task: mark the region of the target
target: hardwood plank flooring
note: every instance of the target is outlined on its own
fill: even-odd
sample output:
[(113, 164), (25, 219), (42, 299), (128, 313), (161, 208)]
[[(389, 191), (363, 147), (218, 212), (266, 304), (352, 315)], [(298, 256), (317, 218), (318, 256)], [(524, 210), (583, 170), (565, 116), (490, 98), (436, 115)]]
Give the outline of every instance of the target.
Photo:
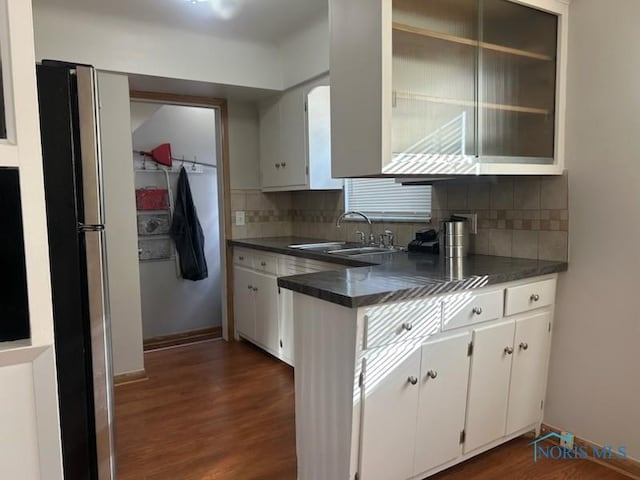
[(220, 340), (146, 353), (145, 365), (149, 381), (119, 386), (115, 388), (116, 418), (116, 445), (119, 480), (201, 480), (242, 479), (284, 480), (296, 478), (293, 369), (246, 343), (226, 342)]
[[(295, 480), (296, 474), (293, 369), (246, 343), (211, 341), (197, 344), (145, 353), (145, 365), (149, 381), (116, 386), (116, 440), (119, 480)], [(519, 438), (430, 478), (437, 480), (498, 480), (502, 479), (525, 480), (623, 480), (627, 477), (589, 461), (563, 461), (543, 460), (533, 463), (529, 439)]]

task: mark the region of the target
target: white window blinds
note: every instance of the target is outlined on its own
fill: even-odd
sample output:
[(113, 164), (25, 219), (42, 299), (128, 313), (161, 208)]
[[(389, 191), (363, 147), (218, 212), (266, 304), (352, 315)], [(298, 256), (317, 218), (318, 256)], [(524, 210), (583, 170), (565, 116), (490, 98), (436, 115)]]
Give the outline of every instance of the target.
[(388, 220), (422, 221), (431, 218), (431, 187), (423, 185), (403, 185), (390, 178), (380, 179), (350, 179), (345, 181), (345, 211), (360, 211), (375, 219)]

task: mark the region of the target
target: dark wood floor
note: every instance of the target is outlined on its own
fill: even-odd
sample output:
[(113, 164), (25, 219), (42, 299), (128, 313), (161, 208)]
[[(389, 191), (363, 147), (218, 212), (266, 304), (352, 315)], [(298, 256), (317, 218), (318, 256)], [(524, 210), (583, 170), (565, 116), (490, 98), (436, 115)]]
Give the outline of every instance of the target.
[[(120, 480), (295, 480), (295, 446), (293, 370), (287, 366), (245, 343), (214, 341), (165, 350), (145, 353), (145, 363), (149, 380), (116, 387), (116, 440)], [(534, 464), (528, 439), (518, 439), (431, 478), (439, 480), (531, 479), (620, 480), (627, 478), (590, 461), (561, 461), (543, 460)]]

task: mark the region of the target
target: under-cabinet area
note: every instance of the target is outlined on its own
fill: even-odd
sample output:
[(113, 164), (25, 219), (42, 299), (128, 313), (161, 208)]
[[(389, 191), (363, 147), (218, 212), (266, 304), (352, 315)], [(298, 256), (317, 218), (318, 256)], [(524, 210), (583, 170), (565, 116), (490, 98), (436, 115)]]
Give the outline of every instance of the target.
[(433, 296), (348, 308), (300, 293), (294, 293), (296, 368), (296, 417), (299, 479), (323, 478), (380, 480), (424, 478), (530, 431), (539, 432), (543, 412), (555, 296), (556, 274)]

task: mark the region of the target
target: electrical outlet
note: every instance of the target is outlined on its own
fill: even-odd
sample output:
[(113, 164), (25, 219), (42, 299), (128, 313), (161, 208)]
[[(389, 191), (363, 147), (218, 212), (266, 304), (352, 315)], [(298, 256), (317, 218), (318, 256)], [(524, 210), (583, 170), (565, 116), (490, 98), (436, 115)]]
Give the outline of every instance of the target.
[(574, 435), (568, 432), (561, 432), (560, 445), (561, 447), (566, 448), (570, 450), (572, 450), (574, 446)]
[(477, 234), (478, 227), (477, 214), (478, 213), (454, 213), (453, 215), (457, 217), (459, 217), (466, 218), (470, 224), (470, 233), (473, 234)]
[(238, 226), (244, 226), (245, 224), (245, 211), (236, 211), (235, 214), (235, 225)]

